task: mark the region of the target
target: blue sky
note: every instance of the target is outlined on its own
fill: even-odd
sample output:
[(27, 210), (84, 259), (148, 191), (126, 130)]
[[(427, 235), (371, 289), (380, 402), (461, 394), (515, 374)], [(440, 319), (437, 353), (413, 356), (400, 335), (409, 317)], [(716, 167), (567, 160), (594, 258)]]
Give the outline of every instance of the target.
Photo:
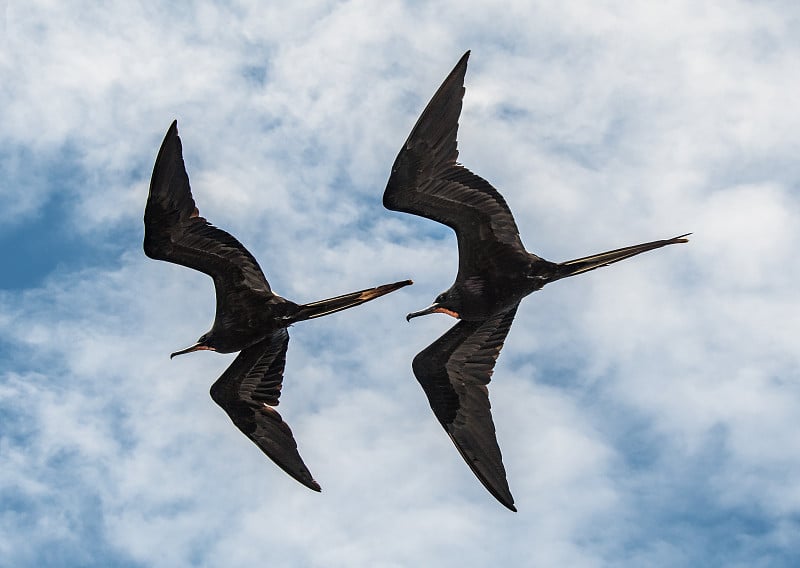
[[(797, 107), (800, 9), (793, 2), (503, 2), (316, 1), (292, 5), (266, 2), (108, 3), (0, 1), (0, 246), (4, 268), (0, 286), (0, 566), (238, 566), (257, 558), (281, 566), (796, 566), (800, 560), (800, 365), (797, 243), (800, 239), (800, 114)], [(528, 250), (555, 261), (693, 231), (692, 241), (544, 288), (521, 305), (490, 387), (495, 424), (518, 514), (507, 512), (480, 486), (437, 424), (410, 369), (411, 358), (453, 324), (446, 316), (403, 320), (449, 286), (457, 269), (455, 239), (434, 223), (382, 209), (381, 197), (394, 157), (429, 97), (466, 49), (472, 49), (459, 137), (461, 162), (492, 182), (510, 202)], [(142, 215), (153, 162), (165, 130), (177, 117), (195, 199), (203, 215), (235, 235), (255, 254), (275, 291), (300, 303), (410, 277), (416, 284), (357, 309), (293, 327), (280, 409), (323, 493), (312, 493), (287, 477), (238, 432), (207, 392), (233, 357), (202, 353), (169, 361), (169, 353), (194, 342), (214, 319), (213, 286), (204, 275), (143, 256)]]

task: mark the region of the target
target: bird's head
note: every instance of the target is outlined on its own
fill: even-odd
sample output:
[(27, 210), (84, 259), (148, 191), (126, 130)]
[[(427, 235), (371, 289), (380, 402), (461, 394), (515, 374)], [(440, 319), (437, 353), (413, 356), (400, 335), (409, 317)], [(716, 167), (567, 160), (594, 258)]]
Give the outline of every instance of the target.
[(433, 304), (422, 310), (410, 313), (406, 317), (407, 321), (415, 317), (436, 313), (443, 313), (451, 316), (457, 319), (461, 319), (461, 296), (456, 288), (452, 288), (438, 295)]
[(195, 344), (187, 348), (175, 352), (170, 355), (170, 359), (176, 356), (200, 350), (209, 350), (214, 351), (218, 350), (212, 345), (212, 337), (210, 332), (201, 336)]

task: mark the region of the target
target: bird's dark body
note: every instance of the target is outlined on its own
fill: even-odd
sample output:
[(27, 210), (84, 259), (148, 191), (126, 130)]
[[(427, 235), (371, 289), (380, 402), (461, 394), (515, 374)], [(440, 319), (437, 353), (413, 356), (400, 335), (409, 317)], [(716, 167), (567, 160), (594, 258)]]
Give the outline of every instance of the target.
[(385, 208), (425, 217), (449, 226), (455, 231), (458, 243), (459, 267), (455, 282), (426, 309), (408, 315), (407, 319), (435, 312), (445, 313), (462, 320), (413, 359), (412, 369), (428, 398), (431, 408), (478, 479), (506, 507), (516, 511), (506, 477), (491, 415), (487, 388), (495, 363), (522, 299), (550, 282), (592, 270), (656, 248), (686, 241), (685, 236), (645, 243), (559, 263), (548, 261), (526, 250), (521, 241), (516, 223), (504, 198), (490, 183), (458, 163), (457, 136), (468, 56), (467, 52), (438, 89), (418, 120), (395, 161), (383, 198)]
[(155, 163), (144, 217), (145, 233), (143, 246), (145, 254), (151, 258), (179, 264), (205, 273), (213, 279), (216, 296), (216, 313), (212, 327), (192, 347), (176, 352), (173, 356), (197, 350), (211, 350), (223, 353), (241, 352), (211, 388), (211, 396), (227, 413), (237, 427), (286, 472), (311, 489), (320, 490), (300, 456), (290, 429), (273, 407), (279, 402), (289, 336), (287, 328), (294, 323), (322, 316), (356, 306), (408, 285), (412, 281), (401, 281), (307, 304), (297, 304), (274, 293), (255, 258), (235, 237), (211, 224), (200, 215), (192, 196), (182, 154), (182, 146), (177, 131), (177, 123), (173, 122), (164, 139)]
[(507, 271), (495, 270), (493, 266), (485, 275), (472, 275), (454, 283), (445, 293), (452, 303), (459, 305), (459, 319), (467, 321), (483, 321), (498, 313), (507, 311), (515, 307), (527, 295), (542, 288), (547, 282), (551, 281), (556, 271), (555, 264), (540, 259), (522, 263), (517, 266), (509, 266)]

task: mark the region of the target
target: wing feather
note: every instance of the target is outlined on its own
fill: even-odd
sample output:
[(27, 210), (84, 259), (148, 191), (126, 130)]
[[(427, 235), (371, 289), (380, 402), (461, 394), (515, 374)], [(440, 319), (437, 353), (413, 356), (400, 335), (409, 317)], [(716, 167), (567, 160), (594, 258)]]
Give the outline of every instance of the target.
[(289, 337), (286, 328), (280, 328), (266, 339), (241, 351), (235, 360), (211, 388), (211, 397), (226, 412), (237, 427), (282, 469), (302, 484), (316, 491), (320, 491), (320, 486), (313, 478), (299, 454), (293, 434), (278, 412), (271, 407), (278, 404), (282, 383)]
[(508, 508), (515, 511), (514, 501), (509, 489), (491, 414), (487, 387), (497, 359), (517, 310), (516, 304), (513, 308), (484, 321), (460, 321), (435, 342), (416, 356), (413, 362), (414, 373), (426, 394), (434, 413), (475, 475), (495, 498)]
[(182, 146), (175, 120), (167, 132), (158, 154), (153, 171), (144, 217), (145, 232), (144, 241), (144, 253), (151, 258), (171, 262), (203, 272), (213, 278), (217, 294), (217, 311), (236, 317), (245, 315), (247, 300), (255, 294), (269, 298), (273, 296), (266, 278), (254, 257), (235, 237), (211, 224), (200, 215), (192, 195), (182, 153)]
[(459, 250), (459, 275), (465, 277), (480, 272), (480, 267), (488, 265), (485, 257), (498, 254), (528, 262), (530, 257), (521, 242), (518, 229), (510, 209), (501, 194), (487, 181), (456, 162), (458, 155), (457, 142), (458, 122), (465, 90), (463, 86), (469, 51), (461, 59), (431, 99), (396, 158), (383, 198), (384, 206), (389, 209), (419, 215), (442, 223), (452, 228), (457, 235)]

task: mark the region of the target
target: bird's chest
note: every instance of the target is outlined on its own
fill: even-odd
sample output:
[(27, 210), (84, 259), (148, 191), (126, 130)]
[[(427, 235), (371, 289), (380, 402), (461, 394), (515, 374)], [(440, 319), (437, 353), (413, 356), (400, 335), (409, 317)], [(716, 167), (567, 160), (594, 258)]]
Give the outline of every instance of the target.
[(250, 301), (245, 309), (230, 309), (218, 312), (214, 323), (214, 327), (220, 336), (225, 338), (226, 347), (227, 351), (238, 351), (256, 343), (270, 335), (277, 329), (285, 326), (282, 324), (283, 306), (286, 302), (277, 302), (266, 299), (262, 301)]
[(491, 278), (491, 279), (476, 276), (465, 279), (460, 290), (462, 301), (462, 308), (459, 313), (462, 319), (469, 320), (482, 320), (516, 305), (529, 292), (523, 279), (508, 277)]

